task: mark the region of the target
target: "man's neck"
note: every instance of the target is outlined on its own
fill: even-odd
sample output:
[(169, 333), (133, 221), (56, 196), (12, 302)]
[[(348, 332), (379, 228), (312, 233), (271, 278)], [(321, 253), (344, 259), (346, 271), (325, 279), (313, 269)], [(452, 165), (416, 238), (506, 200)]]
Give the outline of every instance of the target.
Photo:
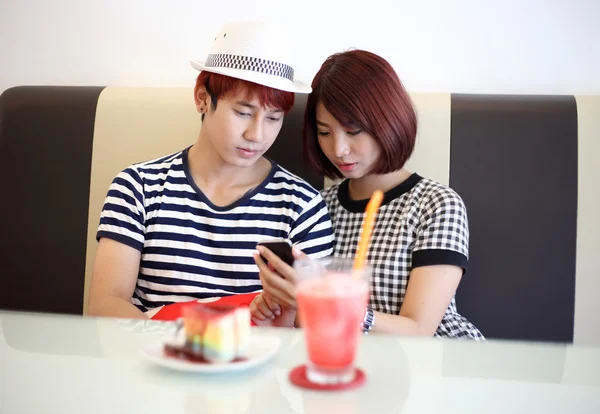
[(203, 139), (201, 134), (197, 141), (188, 152), (188, 164), (191, 177), (196, 184), (215, 205), (227, 205), (233, 202), (258, 185), (265, 179), (270, 170), (270, 162), (262, 157), (252, 167), (239, 167), (228, 164), (221, 158), (208, 139)]

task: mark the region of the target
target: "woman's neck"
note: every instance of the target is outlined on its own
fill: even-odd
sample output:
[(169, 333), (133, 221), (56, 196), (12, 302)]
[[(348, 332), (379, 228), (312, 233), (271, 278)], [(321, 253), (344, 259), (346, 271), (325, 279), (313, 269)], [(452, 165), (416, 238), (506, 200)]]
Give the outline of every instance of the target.
[(377, 190), (384, 192), (388, 191), (405, 181), (412, 175), (408, 170), (402, 169), (391, 173), (380, 175), (376, 175), (374, 174), (355, 179), (350, 179), (349, 184), (349, 194), (351, 199), (356, 200), (360, 200), (369, 199), (373, 193)]

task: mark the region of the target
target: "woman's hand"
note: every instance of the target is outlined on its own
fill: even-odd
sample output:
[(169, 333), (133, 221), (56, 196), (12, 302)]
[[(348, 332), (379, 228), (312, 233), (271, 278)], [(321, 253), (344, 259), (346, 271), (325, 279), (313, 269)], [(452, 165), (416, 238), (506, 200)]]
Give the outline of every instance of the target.
[[(259, 275), (267, 300), (271, 300), (282, 307), (287, 310), (296, 310), (296, 273), (295, 269), (284, 262), (270, 250), (263, 246), (257, 246), (258, 253), (254, 253), (254, 259), (259, 269)], [(292, 251), (295, 259), (301, 258), (304, 254), (298, 249), (293, 247)], [(269, 262), (269, 266), (260, 258), (260, 254)], [(271, 311), (274, 309), (269, 307)]]

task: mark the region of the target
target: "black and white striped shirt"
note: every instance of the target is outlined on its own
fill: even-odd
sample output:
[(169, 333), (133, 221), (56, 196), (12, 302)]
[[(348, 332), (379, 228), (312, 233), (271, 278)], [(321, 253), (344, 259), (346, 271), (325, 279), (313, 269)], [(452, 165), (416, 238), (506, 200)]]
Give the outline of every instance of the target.
[(110, 186), (101, 215), (97, 238), (107, 237), (132, 247), (142, 252), (138, 278), (131, 302), (143, 311), (176, 302), (254, 292), (262, 289), (258, 275), (258, 269), (252, 256), (258, 241), (273, 238), (287, 238), (308, 255), (316, 258), (332, 255), (333, 233), (327, 208), (319, 192), (304, 181), (273, 162), (269, 175), (260, 185), (230, 205), (223, 207), (214, 205), (195, 184), (188, 172), (187, 149), (161, 159), (135, 164), (118, 174)]

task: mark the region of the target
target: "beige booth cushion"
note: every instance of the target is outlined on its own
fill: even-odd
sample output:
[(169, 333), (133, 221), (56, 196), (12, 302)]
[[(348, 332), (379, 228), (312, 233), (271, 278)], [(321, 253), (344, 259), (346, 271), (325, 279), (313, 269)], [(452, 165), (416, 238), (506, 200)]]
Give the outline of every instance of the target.
[(91, 173), (89, 213), (84, 299), (84, 313), (87, 309), (93, 266), (97, 246), (96, 233), (102, 208), (109, 186), (116, 175), (131, 164), (161, 157), (181, 150), (195, 143), (201, 126), (201, 119), (195, 108), (192, 88), (140, 87), (107, 87), (102, 92), (98, 101), (94, 133)]

